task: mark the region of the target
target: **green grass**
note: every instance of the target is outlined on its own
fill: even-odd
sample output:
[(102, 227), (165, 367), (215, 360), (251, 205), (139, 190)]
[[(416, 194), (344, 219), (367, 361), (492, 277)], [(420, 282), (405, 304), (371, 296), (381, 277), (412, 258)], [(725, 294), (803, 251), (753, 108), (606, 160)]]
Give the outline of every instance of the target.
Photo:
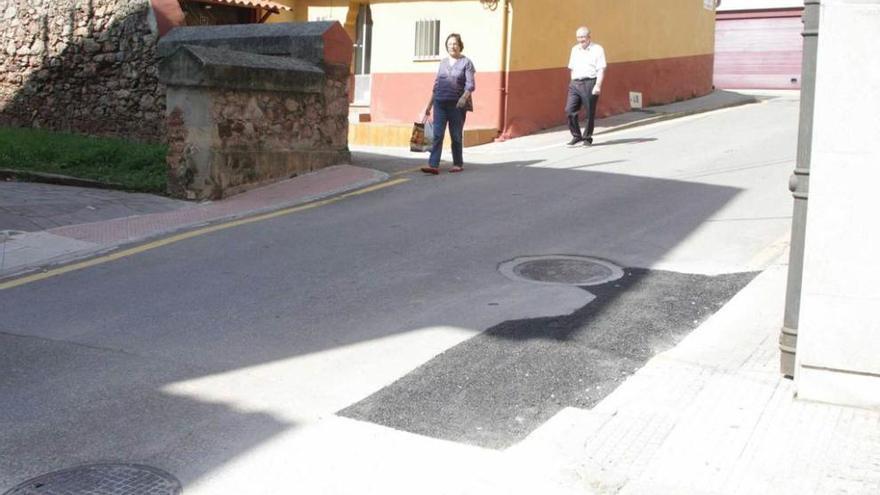
[(164, 193), (166, 181), (165, 156), (168, 148), (163, 145), (136, 143), (114, 138), (100, 138), (34, 129), (0, 127), (0, 168), (13, 169), (28, 172), (43, 172), (93, 180), (131, 190), (154, 193)]

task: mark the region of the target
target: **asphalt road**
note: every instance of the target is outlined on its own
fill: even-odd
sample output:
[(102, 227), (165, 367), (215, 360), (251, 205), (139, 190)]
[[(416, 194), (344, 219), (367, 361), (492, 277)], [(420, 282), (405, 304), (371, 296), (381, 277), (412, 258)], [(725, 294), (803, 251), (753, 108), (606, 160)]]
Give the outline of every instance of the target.
[[(777, 96), (764, 102), (600, 136), (592, 148), (565, 148), (565, 134), (546, 134), (468, 150), (466, 173), (430, 176), (404, 172), (409, 182), (306, 211), (221, 231), (0, 293), (0, 491), (46, 471), (107, 459), (150, 464), (176, 474), (193, 493), (213, 493), (210, 483), (224, 472), (240, 469), (251, 477), (273, 467), (247, 465), (247, 459), (275, 444), (290, 452), (310, 429), (341, 416), (384, 427), (496, 450), (516, 443), (564, 406), (590, 407), (655, 353), (674, 345), (783, 251), (790, 223), (791, 202), (786, 183), (794, 165), (798, 103), (794, 96)], [(627, 270), (624, 280), (595, 287), (549, 286), (510, 280), (499, 273), (498, 265), (515, 257), (547, 254), (587, 255), (609, 260)], [(422, 156), (371, 150), (355, 152), (356, 163), (398, 173), (420, 164)]]

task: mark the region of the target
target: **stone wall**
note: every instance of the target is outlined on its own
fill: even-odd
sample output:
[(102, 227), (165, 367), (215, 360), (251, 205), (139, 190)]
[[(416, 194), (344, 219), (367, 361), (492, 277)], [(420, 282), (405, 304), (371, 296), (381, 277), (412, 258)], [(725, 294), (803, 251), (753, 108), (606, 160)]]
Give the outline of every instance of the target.
[(0, 0), (0, 113), (0, 125), (43, 128), (97, 135), (116, 136), (155, 142), (164, 140), (164, 89), (158, 80), (156, 49), (157, 38), (150, 27), (149, 0)]
[[(347, 162), (350, 157), (347, 150), (347, 73), (327, 80), (323, 91), (316, 94), (216, 89), (208, 90), (173, 90), (169, 96), (170, 109), (167, 120), (168, 152), (168, 191), (171, 196), (187, 199), (220, 199), (261, 184), (289, 178), (330, 165)], [(194, 134), (193, 121), (206, 122)], [(199, 114), (202, 101), (207, 112), (203, 116)]]
[(310, 23), (180, 27), (169, 32), (158, 44), (160, 79), (166, 87), (168, 146), (168, 194), (188, 199), (221, 199), (253, 187), (350, 161), (350, 154), (347, 146), (349, 65), (353, 43), (338, 22), (314, 22)]
[(346, 79), (334, 80), (329, 77), (323, 91), (317, 94), (295, 94), (276, 92), (265, 92), (217, 91), (213, 104), (213, 112), (222, 146), (228, 149), (244, 148), (273, 149), (344, 149), (347, 145), (347, 98)]

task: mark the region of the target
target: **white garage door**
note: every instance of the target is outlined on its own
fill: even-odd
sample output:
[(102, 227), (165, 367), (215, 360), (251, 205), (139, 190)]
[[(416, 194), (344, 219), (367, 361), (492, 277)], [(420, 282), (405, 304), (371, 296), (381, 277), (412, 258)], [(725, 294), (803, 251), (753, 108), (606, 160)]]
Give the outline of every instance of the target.
[(784, 13), (773, 13), (774, 17), (760, 17), (760, 13), (748, 14), (718, 13), (716, 20), (716, 33), (714, 83), (717, 88), (800, 89), (803, 26), (799, 11)]

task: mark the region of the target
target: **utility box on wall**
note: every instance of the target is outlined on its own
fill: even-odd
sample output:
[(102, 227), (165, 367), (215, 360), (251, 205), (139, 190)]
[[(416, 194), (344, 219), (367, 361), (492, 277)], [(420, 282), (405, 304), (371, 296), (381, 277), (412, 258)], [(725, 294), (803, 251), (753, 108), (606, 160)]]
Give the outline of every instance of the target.
[(159, 42), (159, 77), (167, 87), (166, 112), (169, 152), (167, 157), (169, 194), (188, 199), (219, 199), (265, 183), (284, 179), (331, 165), (349, 162), (350, 156), (347, 144), (348, 114), (348, 82), (352, 45), (350, 38), (337, 22), (258, 24), (175, 28)]
[(641, 92), (634, 92), (629, 92), (630, 109), (639, 109), (643, 108), (643, 101)]

